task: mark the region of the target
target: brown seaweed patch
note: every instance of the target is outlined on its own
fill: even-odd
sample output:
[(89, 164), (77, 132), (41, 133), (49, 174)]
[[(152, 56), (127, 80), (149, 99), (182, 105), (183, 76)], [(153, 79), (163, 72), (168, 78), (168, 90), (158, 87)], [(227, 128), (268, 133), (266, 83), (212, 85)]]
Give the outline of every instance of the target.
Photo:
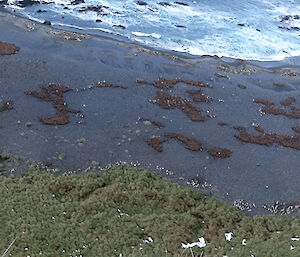
[(43, 124), (48, 125), (64, 125), (69, 123), (68, 113), (78, 113), (81, 111), (77, 110), (68, 108), (66, 102), (64, 101), (63, 94), (67, 92), (71, 91), (71, 89), (65, 86), (63, 86), (55, 84), (51, 84), (47, 87), (43, 87), (40, 91), (29, 91), (25, 92), (25, 94), (33, 96), (40, 99), (44, 101), (52, 102), (54, 108), (57, 110), (58, 114), (52, 117), (41, 117), (40, 120)]
[(126, 89), (128, 88), (120, 85), (118, 85), (111, 83), (109, 83), (105, 81), (99, 81), (97, 86), (103, 88), (117, 88)]
[(261, 98), (254, 98), (253, 101), (254, 103), (261, 104), (268, 106), (270, 106), (274, 104), (274, 103), (265, 99)]
[(53, 93), (59, 96), (61, 96), (65, 93), (70, 91), (73, 90), (69, 88), (69, 87), (56, 84), (51, 84), (48, 86)]
[(294, 108), (288, 111), (285, 110), (280, 108), (275, 108), (270, 106), (266, 106), (261, 109), (261, 111), (262, 113), (276, 115), (280, 115), (285, 116), (289, 118), (293, 118), (298, 119), (300, 118), (300, 109)]
[(283, 87), (284, 85), (284, 83), (278, 82), (274, 82), (273, 85), (277, 87)]
[(225, 122), (218, 122), (218, 125), (221, 126), (227, 126), (229, 124)]
[(41, 90), (39, 91), (29, 91), (25, 92), (25, 94), (30, 95), (45, 101), (51, 101), (50, 95), (50, 91), (49, 88), (41, 88)]
[(200, 110), (199, 110), (188, 102), (189, 101), (185, 99), (178, 96), (174, 96), (167, 94), (169, 93), (161, 92), (157, 92), (156, 98), (154, 99), (154, 103), (157, 103), (161, 108), (166, 109), (179, 109), (183, 112), (193, 121), (203, 121), (206, 119), (201, 115)]
[(153, 125), (159, 128), (164, 128), (165, 126), (162, 122), (158, 121), (156, 121), (146, 118), (140, 118), (138, 119), (145, 122), (149, 122)]
[(1, 107), (0, 105), (0, 112), (2, 112), (8, 110), (13, 109), (13, 102), (11, 101), (7, 101), (3, 103)]
[[(274, 103), (262, 98), (255, 98), (254, 100), (253, 98), (253, 102), (264, 105), (260, 110), (260, 112), (265, 114), (280, 115), (285, 116), (291, 118), (299, 119), (300, 117), (300, 109), (293, 106), (290, 107), (289, 110), (284, 109), (280, 108), (276, 108), (272, 105), (274, 105)], [(296, 101), (296, 99), (292, 97), (289, 97), (282, 101), (281, 102), (282, 105), (287, 106), (291, 105), (292, 103)]]
[(227, 75), (219, 73), (215, 73), (215, 76), (218, 78), (222, 78), (229, 79), (229, 77)]
[(289, 97), (285, 99), (280, 102), (281, 104), (281, 105), (285, 106), (289, 106), (297, 100), (293, 97)]
[(195, 139), (187, 137), (181, 134), (177, 133), (165, 133), (164, 136), (168, 138), (175, 139), (181, 142), (185, 145), (188, 150), (195, 151), (202, 151), (201, 143)]
[(242, 84), (238, 84), (237, 87), (239, 87), (241, 89), (246, 89), (247, 87), (246, 86)]
[(152, 137), (148, 139), (146, 140), (148, 141), (146, 141), (148, 145), (154, 149), (159, 152), (162, 152), (163, 151), (163, 147), (162, 144), (167, 140), (158, 138)]
[(234, 126), (233, 128), (238, 131), (241, 132), (245, 132), (246, 130), (246, 128), (242, 126)]
[(191, 80), (179, 79), (178, 78), (170, 79), (160, 78), (156, 81), (151, 83), (144, 80), (139, 80), (141, 79), (136, 80), (137, 83), (144, 84), (153, 85), (153, 86), (158, 88), (165, 89), (173, 88), (176, 84), (181, 83), (182, 83), (198, 87), (209, 87), (211, 86), (207, 83), (200, 81)]
[(61, 112), (55, 116), (51, 117), (42, 117), (39, 119), (43, 124), (48, 125), (64, 125), (69, 123), (69, 121), (68, 117), (65, 112)]
[(229, 158), (231, 156), (232, 152), (231, 150), (223, 148), (213, 148), (206, 151), (212, 156), (218, 158)]
[(194, 102), (204, 102), (209, 103), (213, 101), (212, 98), (209, 97), (204, 95), (202, 91), (203, 90), (186, 90), (186, 93), (189, 94), (192, 98)]
[(4, 42), (0, 41), (0, 55), (9, 55), (16, 54), (20, 49), (19, 47), (14, 44)]
[(245, 131), (240, 131), (240, 134), (234, 136), (238, 139), (243, 142), (248, 143), (262, 145), (268, 146), (272, 146), (273, 144), (277, 144), (286, 147), (293, 148), (299, 150), (300, 150), (300, 135), (281, 135), (274, 133), (261, 133), (258, 135), (252, 135), (249, 133)]
[(263, 128), (258, 124), (257, 123), (253, 123), (251, 124), (252, 126), (256, 131), (260, 133), (264, 133), (265, 132)]
[(297, 133), (300, 133), (300, 126), (296, 126), (292, 127), (292, 130)]

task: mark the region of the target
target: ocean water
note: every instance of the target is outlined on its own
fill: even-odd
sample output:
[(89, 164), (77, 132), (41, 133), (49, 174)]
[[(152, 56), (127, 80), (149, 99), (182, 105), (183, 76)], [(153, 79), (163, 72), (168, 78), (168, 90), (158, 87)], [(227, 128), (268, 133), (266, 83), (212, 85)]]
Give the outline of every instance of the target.
[(148, 46), (188, 53), (195, 55), (201, 55), (206, 54), (245, 59), (260, 60), (264, 61), (279, 60), (289, 57), (300, 55), (300, 0), (196, 0), (192, 1), (184, 0), (180, 2), (162, 2), (158, 0), (145, 0), (139, 4), (134, 0), (44, 0), (28, 6), (24, 7), (22, 1), (14, 0), (7, 0), (6, 8), (37, 21), (43, 22), (47, 20), (51, 22), (53, 26), (81, 29), (94, 33), (101, 33), (105, 32), (120, 35)]

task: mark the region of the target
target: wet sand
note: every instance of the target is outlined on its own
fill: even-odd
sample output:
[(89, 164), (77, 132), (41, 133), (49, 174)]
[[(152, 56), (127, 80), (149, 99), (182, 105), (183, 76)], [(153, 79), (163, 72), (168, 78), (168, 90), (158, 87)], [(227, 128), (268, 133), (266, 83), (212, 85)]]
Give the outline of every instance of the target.
[[(99, 166), (103, 167), (122, 161), (143, 167), (168, 177), (175, 182), (204, 190), (210, 195), (222, 199), (243, 209), (250, 215), (274, 213), (274, 202), (288, 206), (300, 202), (300, 150), (300, 137), (297, 129), (300, 125), (300, 66), (272, 65), (276, 68), (267, 68), (268, 64), (259, 66), (239, 60), (227, 63), (216, 57), (197, 57), (161, 52), (140, 46), (103, 37), (97, 37), (58, 30), (0, 11), (0, 41), (15, 44), (19, 49), (13, 55), (0, 55), (0, 109), (0, 151), (21, 158), (14, 170), (7, 170), (5, 174), (18, 176), (25, 171), (25, 166), (33, 162), (40, 162), (60, 174), (70, 171), (81, 172)], [(50, 84), (71, 89), (66, 92), (48, 90)], [(259, 141), (271, 138), (272, 144)], [(159, 151), (150, 145), (157, 142)], [(43, 98), (38, 94), (46, 93)]]

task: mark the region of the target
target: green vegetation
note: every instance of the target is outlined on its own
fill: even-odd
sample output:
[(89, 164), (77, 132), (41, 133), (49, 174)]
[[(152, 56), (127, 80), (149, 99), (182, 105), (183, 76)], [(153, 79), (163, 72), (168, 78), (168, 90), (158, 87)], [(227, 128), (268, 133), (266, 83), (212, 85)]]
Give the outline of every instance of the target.
[(7, 168), (7, 164), (16, 165), (20, 160), (21, 159), (17, 156), (11, 156), (5, 153), (0, 153), (0, 174), (6, 170)]
[(10, 157), (8, 155), (4, 154), (0, 154), (0, 173), (2, 173), (4, 171), (5, 167), (5, 163), (10, 160)]
[[(241, 257), (247, 256), (266, 257), (300, 256), (300, 241), (294, 241), (290, 238), (300, 236), (300, 217), (292, 218), (279, 216), (275, 217), (247, 217), (237, 210), (220, 201), (208, 197), (199, 191), (186, 189), (146, 171), (120, 166), (98, 174), (82, 174), (66, 176), (57, 176), (40, 171), (38, 168), (34, 168), (21, 178), (0, 177), (0, 257), (12, 256), (16, 257), (33, 256), (82, 256), (86, 257), (135, 256), (155, 257), (164, 256)], [(199, 237), (204, 237), (207, 245), (203, 248), (194, 247), (189, 249), (181, 249), (181, 242), (197, 242)], [(225, 240), (224, 233), (233, 232), (233, 237), (230, 242)], [(246, 245), (242, 245), (244, 238)]]

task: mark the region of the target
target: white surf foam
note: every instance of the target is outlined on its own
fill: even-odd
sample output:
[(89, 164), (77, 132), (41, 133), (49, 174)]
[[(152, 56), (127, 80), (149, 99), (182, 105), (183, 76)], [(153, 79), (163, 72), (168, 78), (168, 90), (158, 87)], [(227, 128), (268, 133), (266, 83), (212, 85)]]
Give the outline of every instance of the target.
[(161, 35), (157, 33), (153, 33), (149, 34), (140, 32), (130, 32), (134, 35), (140, 37), (152, 37), (158, 39), (162, 38), (161, 37)]
[[(94, 31), (104, 31), (120, 35), (150, 46), (198, 55), (208, 54), (236, 58), (267, 61), (272, 60), (279, 60), (300, 54), (299, 31), (295, 28), (300, 27), (300, 19), (293, 19), (286, 21), (280, 21), (286, 15), (300, 15), (300, 2), (296, 0), (250, 0), (246, 1), (230, 0), (224, 0), (222, 4), (216, 0), (186, 1), (190, 6), (183, 6), (170, 2), (171, 6), (160, 5), (158, 0), (154, 1), (147, 1), (148, 5), (144, 6), (137, 5), (135, 0), (86, 0), (83, 4), (72, 5), (70, 0), (56, 0), (51, 4), (52, 0), (46, 0), (50, 4), (26, 7), (22, 9), (16, 6), (16, 0), (9, 0), (10, 7), (37, 21), (51, 20), (52, 25)], [(104, 14), (91, 11), (81, 12), (77, 11), (83, 6), (103, 5), (109, 8), (103, 8)], [(35, 13), (39, 9), (48, 10), (44, 13)]]

